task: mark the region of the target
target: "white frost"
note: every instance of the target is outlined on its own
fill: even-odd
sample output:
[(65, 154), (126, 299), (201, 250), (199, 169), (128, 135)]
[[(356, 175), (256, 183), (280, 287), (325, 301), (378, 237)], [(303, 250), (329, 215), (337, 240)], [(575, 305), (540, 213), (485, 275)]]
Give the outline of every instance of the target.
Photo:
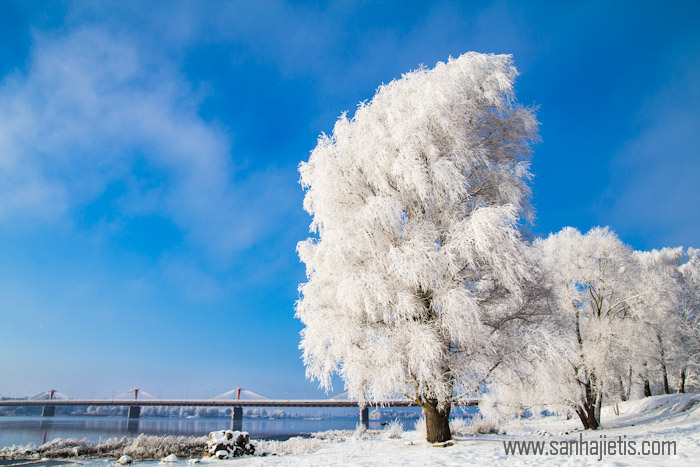
[(301, 344), (307, 375), (331, 390), (331, 374), (340, 374), (352, 398), (380, 400), (405, 395), (420, 402), (431, 400), (444, 408), (457, 397), (476, 392), (488, 376), (521, 349), (524, 304), (536, 267), (530, 246), (520, 238), (520, 222), (532, 214), (528, 200), (530, 142), (536, 138), (537, 123), (533, 111), (514, 104), (513, 82), (517, 74), (509, 56), (469, 53), (429, 70), (422, 68), (379, 88), (370, 103), (361, 103), (351, 120), (343, 113), (330, 136), (322, 135), (308, 161), (300, 163), (301, 183), (306, 190), (304, 207), (313, 217), (311, 231), (318, 236), (299, 243), (298, 254), (306, 266), (308, 282), (302, 285), (295, 315), (304, 323)]

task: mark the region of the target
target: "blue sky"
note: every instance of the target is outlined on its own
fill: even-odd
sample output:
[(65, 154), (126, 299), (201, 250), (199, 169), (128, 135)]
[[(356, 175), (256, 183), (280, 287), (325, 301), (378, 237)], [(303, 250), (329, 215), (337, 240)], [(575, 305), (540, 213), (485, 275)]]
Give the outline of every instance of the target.
[(570, 224), (584, 231), (595, 225), (608, 225), (637, 250), (679, 245), (700, 247), (700, 85), (700, 9), (697, 2), (379, 2), (29, 2), (0, 0), (0, 379), (0, 395), (27, 395), (53, 388), (75, 397), (110, 397), (135, 386), (161, 397), (210, 397), (240, 386), (270, 397), (322, 397), (315, 383), (306, 382), (298, 348), (300, 324), (293, 316), (298, 284), (306, 279), (294, 246), (308, 235), (309, 216), (304, 212), (296, 165), (307, 158), (320, 132), (330, 132), (338, 115), (372, 96), (377, 87), (424, 63), (427, 67), (470, 50), (512, 54), (521, 75), (516, 87), (520, 103), (539, 106), (542, 142), (535, 148), (533, 163), (537, 234), (546, 234)]

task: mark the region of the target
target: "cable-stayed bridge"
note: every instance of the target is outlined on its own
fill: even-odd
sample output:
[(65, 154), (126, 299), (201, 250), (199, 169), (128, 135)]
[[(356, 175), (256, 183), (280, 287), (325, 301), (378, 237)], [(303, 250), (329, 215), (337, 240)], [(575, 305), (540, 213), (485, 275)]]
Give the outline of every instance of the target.
[[(54, 416), (56, 406), (119, 406), (128, 408), (128, 418), (134, 420), (139, 418), (141, 406), (209, 407), (231, 407), (232, 429), (241, 429), (242, 423), (242, 408), (247, 407), (295, 407), (300, 408), (335, 407), (356, 407), (360, 409), (360, 421), (367, 426), (369, 421), (368, 406), (357, 400), (348, 399), (346, 393), (329, 399), (296, 399), (292, 400), (270, 399), (243, 388), (237, 388), (209, 399), (160, 399), (138, 388), (134, 388), (110, 399), (73, 399), (59, 392), (52, 389), (44, 393), (37, 394), (27, 399), (0, 399), (0, 406), (42, 406), (42, 416), (49, 417)], [(396, 399), (371, 403), (377, 407), (417, 407), (416, 403), (409, 399)], [(466, 406), (477, 406), (479, 401), (475, 399), (465, 399), (455, 405)]]

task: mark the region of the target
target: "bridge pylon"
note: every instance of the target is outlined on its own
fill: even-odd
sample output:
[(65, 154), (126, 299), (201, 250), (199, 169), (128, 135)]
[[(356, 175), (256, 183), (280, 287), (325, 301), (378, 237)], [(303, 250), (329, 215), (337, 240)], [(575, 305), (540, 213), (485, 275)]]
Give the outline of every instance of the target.
[[(42, 409), (42, 417), (51, 417), (55, 416), (55, 406), (51, 405), (52, 406), (43, 406)], [(49, 400), (53, 400), (56, 392), (53, 388), (48, 391)]]
[[(127, 417), (129, 420), (138, 419), (140, 415), (140, 406), (129, 406), (128, 409)], [(132, 390), (134, 394), (134, 400), (138, 399), (139, 388), (135, 388)]]
[(243, 408), (240, 406), (235, 406), (231, 408), (231, 431), (242, 431), (242, 420)]
[(369, 428), (369, 410), (368, 406), (363, 406), (365, 407), (361, 407), (360, 414), (360, 421), (363, 426), (367, 429)]
[[(138, 420), (140, 416), (140, 406), (129, 405), (127, 409), (127, 417), (129, 421)], [(125, 392), (127, 393), (122, 393), (125, 395), (133, 392), (133, 399), (138, 400), (139, 393), (140, 389), (138, 388), (134, 388), (132, 389)]]
[[(242, 416), (243, 410), (241, 406), (233, 406), (231, 409), (231, 431), (242, 431)], [(235, 387), (236, 395), (236, 400), (240, 400), (241, 391), (242, 387)]]

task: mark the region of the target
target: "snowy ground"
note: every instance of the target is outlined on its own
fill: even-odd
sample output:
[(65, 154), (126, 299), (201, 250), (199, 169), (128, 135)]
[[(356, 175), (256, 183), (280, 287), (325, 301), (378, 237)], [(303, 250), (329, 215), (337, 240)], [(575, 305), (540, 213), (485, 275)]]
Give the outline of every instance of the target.
[[(503, 427), (507, 434), (501, 435), (483, 435), (458, 437), (454, 446), (443, 448), (437, 448), (423, 441), (415, 431), (406, 431), (401, 439), (373, 440), (348, 440), (341, 442), (329, 442), (316, 452), (267, 458), (226, 461), (225, 465), (333, 465), (342, 466), (397, 465), (413, 466), (436, 465), (454, 466), (475, 465), (584, 465), (594, 463), (607, 466), (630, 465), (689, 465), (697, 466), (700, 462), (700, 395), (670, 395), (619, 404), (619, 415), (614, 414), (612, 408), (604, 408), (603, 413), (603, 429), (584, 433), (579, 430), (580, 421), (551, 417), (542, 419), (512, 422)], [(584, 440), (617, 439), (619, 435), (639, 444), (643, 441), (673, 441), (677, 443), (675, 456), (602, 456), (602, 460), (598, 462), (598, 456), (570, 456), (516, 455), (506, 456), (503, 441), (521, 440), (556, 441), (579, 439), (581, 435)]]
[[(601, 430), (582, 432), (577, 419), (567, 420), (561, 417), (549, 417), (537, 420), (513, 421), (502, 427), (503, 434), (457, 436), (453, 447), (437, 448), (423, 441), (420, 433), (406, 430), (399, 439), (385, 439), (387, 434), (377, 433), (360, 436), (352, 432), (328, 434), (322, 439), (294, 439), (283, 442), (263, 442), (259, 447), (289, 454), (261, 457), (247, 457), (221, 461), (205, 459), (200, 460), (201, 465), (232, 466), (358, 466), (385, 465), (417, 466), (432, 465), (456, 466), (473, 465), (581, 465), (596, 464), (604, 466), (641, 465), (694, 465), (700, 465), (700, 395), (681, 394), (648, 398), (619, 404), (619, 415), (615, 415), (611, 407), (603, 408)], [(553, 441), (561, 446), (562, 441), (578, 440), (581, 435), (584, 441), (616, 440), (620, 437), (635, 442), (638, 450), (643, 441), (675, 441), (677, 454), (663, 456), (641, 455), (578, 455), (506, 455), (503, 442), (517, 440), (545, 442), (549, 445)], [(112, 464), (106, 460), (80, 460), (81, 465), (98, 466)], [(138, 462), (139, 467), (174, 465), (155, 462)], [(184, 467), (189, 461), (182, 460), (177, 463)]]

